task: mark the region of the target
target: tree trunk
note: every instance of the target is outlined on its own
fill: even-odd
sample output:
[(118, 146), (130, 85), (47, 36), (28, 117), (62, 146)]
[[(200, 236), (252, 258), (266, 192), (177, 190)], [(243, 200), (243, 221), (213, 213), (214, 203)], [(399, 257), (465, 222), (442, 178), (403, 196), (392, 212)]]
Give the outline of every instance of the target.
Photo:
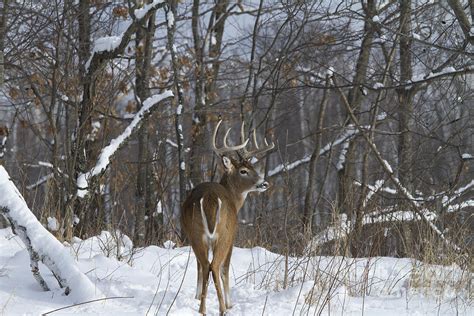
[[(399, 170), (399, 178), (402, 184), (411, 192), (413, 191), (413, 148), (411, 131), (413, 124), (412, 120), (413, 112), (413, 88), (401, 88), (397, 90), (399, 101), (399, 144), (398, 148)], [(408, 82), (412, 79), (412, 57), (411, 18), (411, 0), (404, 0), (400, 2), (400, 21), (401, 25), (400, 29), (402, 34), (400, 40), (400, 80), (402, 84)]]
[[(314, 131), (315, 135), (315, 147), (311, 156), (309, 164), (309, 171), (307, 184), (304, 203), (303, 222), (303, 232), (305, 236), (310, 237), (312, 236), (312, 227), (315, 208), (313, 194), (315, 190), (316, 184), (316, 166), (319, 158), (319, 154), (321, 147), (322, 130), (324, 121), (325, 111), (326, 110), (328, 89), (324, 89), (323, 97), (321, 101), (318, 115), (317, 119), (317, 123)], [(326, 87), (328, 87), (331, 79), (330, 80), (329, 75), (326, 79)]]
[[(373, 24), (372, 19), (376, 11), (376, 0), (369, 0), (366, 7), (366, 14), (364, 28), (364, 36), (356, 66), (356, 71), (353, 80), (353, 86), (348, 94), (348, 99), (353, 110), (360, 106), (362, 99), (361, 85), (365, 82), (366, 78), (375, 30)], [(353, 182), (355, 178), (355, 172), (354, 159), (356, 151), (356, 139), (355, 137), (349, 141), (346, 156), (345, 163), (338, 172), (338, 208), (340, 213), (344, 213), (351, 215), (354, 209), (355, 203)], [(347, 118), (345, 122), (350, 122)]]
[[(0, 15), (1, 13), (0, 20), (0, 88), (3, 89), (4, 79), (4, 57), (5, 37), (7, 18), (8, 0), (0, 1)], [(2, 125), (0, 132), (0, 166), (3, 162), (4, 156), (6, 152), (5, 142), (4, 139), (8, 137), (8, 127), (3, 127)], [(8, 224), (6, 219), (0, 214), (0, 229), (8, 226)]]
[(195, 56), (195, 62), (196, 66), (195, 71), (196, 78), (195, 89), (195, 105), (192, 124), (191, 137), (191, 147), (189, 159), (190, 169), (190, 181), (194, 184), (200, 183), (204, 180), (203, 173), (203, 164), (202, 157), (207, 148), (207, 139), (208, 135), (206, 129), (209, 118), (205, 112), (210, 103), (214, 102), (217, 96), (215, 85), (219, 72), (221, 62), (220, 57), (222, 49), (222, 42), (227, 14), (228, 0), (219, 0), (215, 5), (212, 12), (207, 32), (210, 34), (209, 54), (208, 58), (213, 60), (211, 64), (212, 68), (210, 70), (206, 69), (204, 62), (205, 49), (204, 48), (206, 44), (202, 40), (199, 27), (199, 10), (200, 0), (194, 0), (192, 10), (192, 28)]
[[(407, 89), (403, 87), (397, 90), (399, 102), (399, 113), (398, 130), (399, 134), (398, 151), (398, 165), (399, 179), (402, 185), (410, 192), (414, 192), (413, 161), (413, 144), (411, 131), (413, 126), (412, 118), (413, 116), (413, 103), (414, 87)], [(400, 81), (402, 84), (408, 82), (412, 79), (412, 57), (411, 16), (411, 0), (400, 1), (400, 31), (401, 33), (399, 55), (400, 53)], [(412, 240), (413, 236), (410, 225), (402, 225), (402, 233), (404, 238), (405, 252), (402, 256), (411, 256), (409, 252), (413, 244)]]
[[(145, 243), (146, 229), (145, 217), (152, 212), (151, 207), (151, 198), (149, 189), (151, 172), (150, 167), (149, 157), (147, 124), (145, 122), (138, 132), (138, 149), (137, 180), (135, 196), (135, 244), (142, 246)], [(135, 83), (137, 96), (139, 100), (138, 105), (138, 109), (140, 109), (144, 100), (150, 96), (149, 82), (153, 45), (154, 34), (156, 29), (155, 20), (155, 15), (152, 15), (147, 22), (140, 25), (136, 33), (136, 78)], [(148, 219), (151, 220), (151, 215)]]

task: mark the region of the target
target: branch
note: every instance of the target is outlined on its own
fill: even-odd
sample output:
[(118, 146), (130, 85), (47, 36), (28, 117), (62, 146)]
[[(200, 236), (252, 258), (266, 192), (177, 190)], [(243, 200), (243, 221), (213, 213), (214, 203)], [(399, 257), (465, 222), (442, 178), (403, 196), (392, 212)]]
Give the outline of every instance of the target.
[[(335, 146), (349, 142), (353, 138), (360, 134), (360, 130), (359, 130), (352, 125), (348, 125), (342, 135), (334, 141), (327, 144), (322, 148), (320, 149), (319, 154), (320, 156), (325, 154), (331, 150)], [(300, 165), (308, 163), (311, 159), (311, 155), (307, 155), (302, 158), (291, 163), (287, 163), (281, 164), (268, 171), (268, 177), (276, 176), (282, 172), (290, 171), (300, 166)], [(385, 113), (381, 113), (377, 118), (377, 122), (385, 119), (386, 115)], [(369, 128), (369, 126), (362, 126), (361, 128), (365, 129)]]
[(140, 110), (135, 115), (131, 122), (123, 132), (117, 137), (111, 140), (108, 146), (107, 146), (102, 149), (96, 164), (90, 171), (80, 174), (77, 179), (77, 187), (78, 185), (77, 197), (83, 198), (88, 192), (88, 184), (91, 180), (91, 179), (104, 172), (110, 163), (110, 159), (115, 153), (130, 137), (139, 127), (145, 117), (149, 116), (156, 105), (163, 100), (174, 96), (171, 91), (167, 90), (161, 94), (155, 95), (145, 100)]
[(3, 166), (0, 166), (0, 203), (0, 214), (2, 214), (7, 218), (11, 225), (14, 233), (17, 234), (25, 245), (30, 257), (30, 264), (33, 275), (44, 291), (50, 289), (39, 272), (38, 261), (41, 260), (44, 264), (53, 274), (59, 282), (60, 287), (65, 288), (65, 295), (71, 295), (74, 301), (78, 302), (95, 298), (97, 295), (102, 296), (95, 286), (79, 269), (68, 249), (61, 244), (37, 219), (28, 207), (22, 196), (12, 181)]
[(34, 183), (30, 185), (26, 186), (26, 188), (27, 190), (31, 190), (41, 185), (47, 181), (48, 180), (54, 177), (54, 173), (50, 173), (44, 176), (39, 179)]
[(383, 168), (385, 172), (389, 175), (390, 179), (395, 185), (396, 189), (412, 204), (414, 212), (421, 217), (421, 219), (429, 225), (433, 230), (443, 241), (447, 245), (452, 248), (457, 252), (459, 252), (462, 250), (457, 245), (449, 241), (434, 223), (428, 218), (425, 215), (420, 209), (420, 205), (407, 189), (404, 187), (397, 177), (395, 177), (393, 170), (386, 160), (382, 157), (375, 144), (367, 135), (355, 116), (351, 107), (346, 97), (339, 87), (337, 88), (342, 100), (351, 120), (360, 132), (364, 138), (378, 161)]
[(150, 17), (160, 7), (164, 6), (164, 0), (154, 0), (152, 3), (148, 4), (141, 8), (134, 11), (132, 15), (134, 19), (120, 36), (111, 36), (99, 38), (95, 40), (92, 54), (85, 66), (87, 73), (87, 77), (92, 77), (95, 72), (108, 60), (112, 59), (123, 53), (131, 39), (132, 35), (134, 35), (139, 25)]

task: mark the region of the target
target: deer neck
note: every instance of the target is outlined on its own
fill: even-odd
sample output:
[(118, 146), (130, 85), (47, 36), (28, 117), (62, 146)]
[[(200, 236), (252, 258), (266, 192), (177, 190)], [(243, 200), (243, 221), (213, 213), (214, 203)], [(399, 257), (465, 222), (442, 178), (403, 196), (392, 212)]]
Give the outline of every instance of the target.
[(226, 188), (229, 193), (236, 208), (237, 212), (241, 209), (246, 198), (248, 192), (243, 191), (237, 187), (233, 184), (229, 180), (228, 176), (224, 175), (219, 183)]

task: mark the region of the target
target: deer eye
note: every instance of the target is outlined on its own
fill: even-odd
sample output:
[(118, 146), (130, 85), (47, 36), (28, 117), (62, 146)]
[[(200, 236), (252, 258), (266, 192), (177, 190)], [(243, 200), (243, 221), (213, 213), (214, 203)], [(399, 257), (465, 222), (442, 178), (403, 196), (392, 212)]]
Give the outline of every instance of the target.
[(241, 171), (240, 169), (240, 174), (244, 175), (248, 174), (248, 171), (244, 169), (242, 169)]

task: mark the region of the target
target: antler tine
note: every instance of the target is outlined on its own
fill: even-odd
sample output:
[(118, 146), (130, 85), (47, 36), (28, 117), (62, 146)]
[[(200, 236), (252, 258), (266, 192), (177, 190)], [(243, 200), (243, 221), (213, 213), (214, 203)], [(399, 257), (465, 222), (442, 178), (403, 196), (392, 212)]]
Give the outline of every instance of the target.
[(259, 146), (257, 140), (256, 134), (256, 130), (254, 129), (252, 132), (253, 143), (255, 148), (254, 150), (250, 151), (245, 150), (243, 154), (244, 154), (245, 158), (250, 158), (250, 157), (258, 155), (268, 151), (274, 148), (275, 146), (274, 142), (272, 141), (273, 142), (269, 145), (265, 137), (264, 140), (265, 146), (261, 148)]
[(212, 148), (214, 152), (218, 155), (221, 155), (227, 152), (236, 151), (240, 150), (246, 147), (248, 143), (249, 139), (248, 139), (241, 144), (240, 145), (232, 146), (228, 146), (227, 142), (227, 138), (229, 134), (231, 129), (230, 128), (227, 130), (223, 140), (224, 144), (225, 145), (221, 148), (217, 148), (216, 141), (217, 133), (220, 126), (222, 122), (220, 119), (216, 126), (213, 133), (212, 144)]
[(224, 147), (228, 147), (227, 140), (227, 138), (231, 130), (231, 128), (227, 129), (226, 133), (225, 133), (223, 141), (224, 145)]
[(259, 149), (258, 143), (257, 142), (256, 131), (254, 128), (253, 133), (253, 142), (256, 149)]
[(246, 139), (245, 134), (245, 121), (242, 121), (241, 128), (241, 140), (243, 143), (244, 139)]

